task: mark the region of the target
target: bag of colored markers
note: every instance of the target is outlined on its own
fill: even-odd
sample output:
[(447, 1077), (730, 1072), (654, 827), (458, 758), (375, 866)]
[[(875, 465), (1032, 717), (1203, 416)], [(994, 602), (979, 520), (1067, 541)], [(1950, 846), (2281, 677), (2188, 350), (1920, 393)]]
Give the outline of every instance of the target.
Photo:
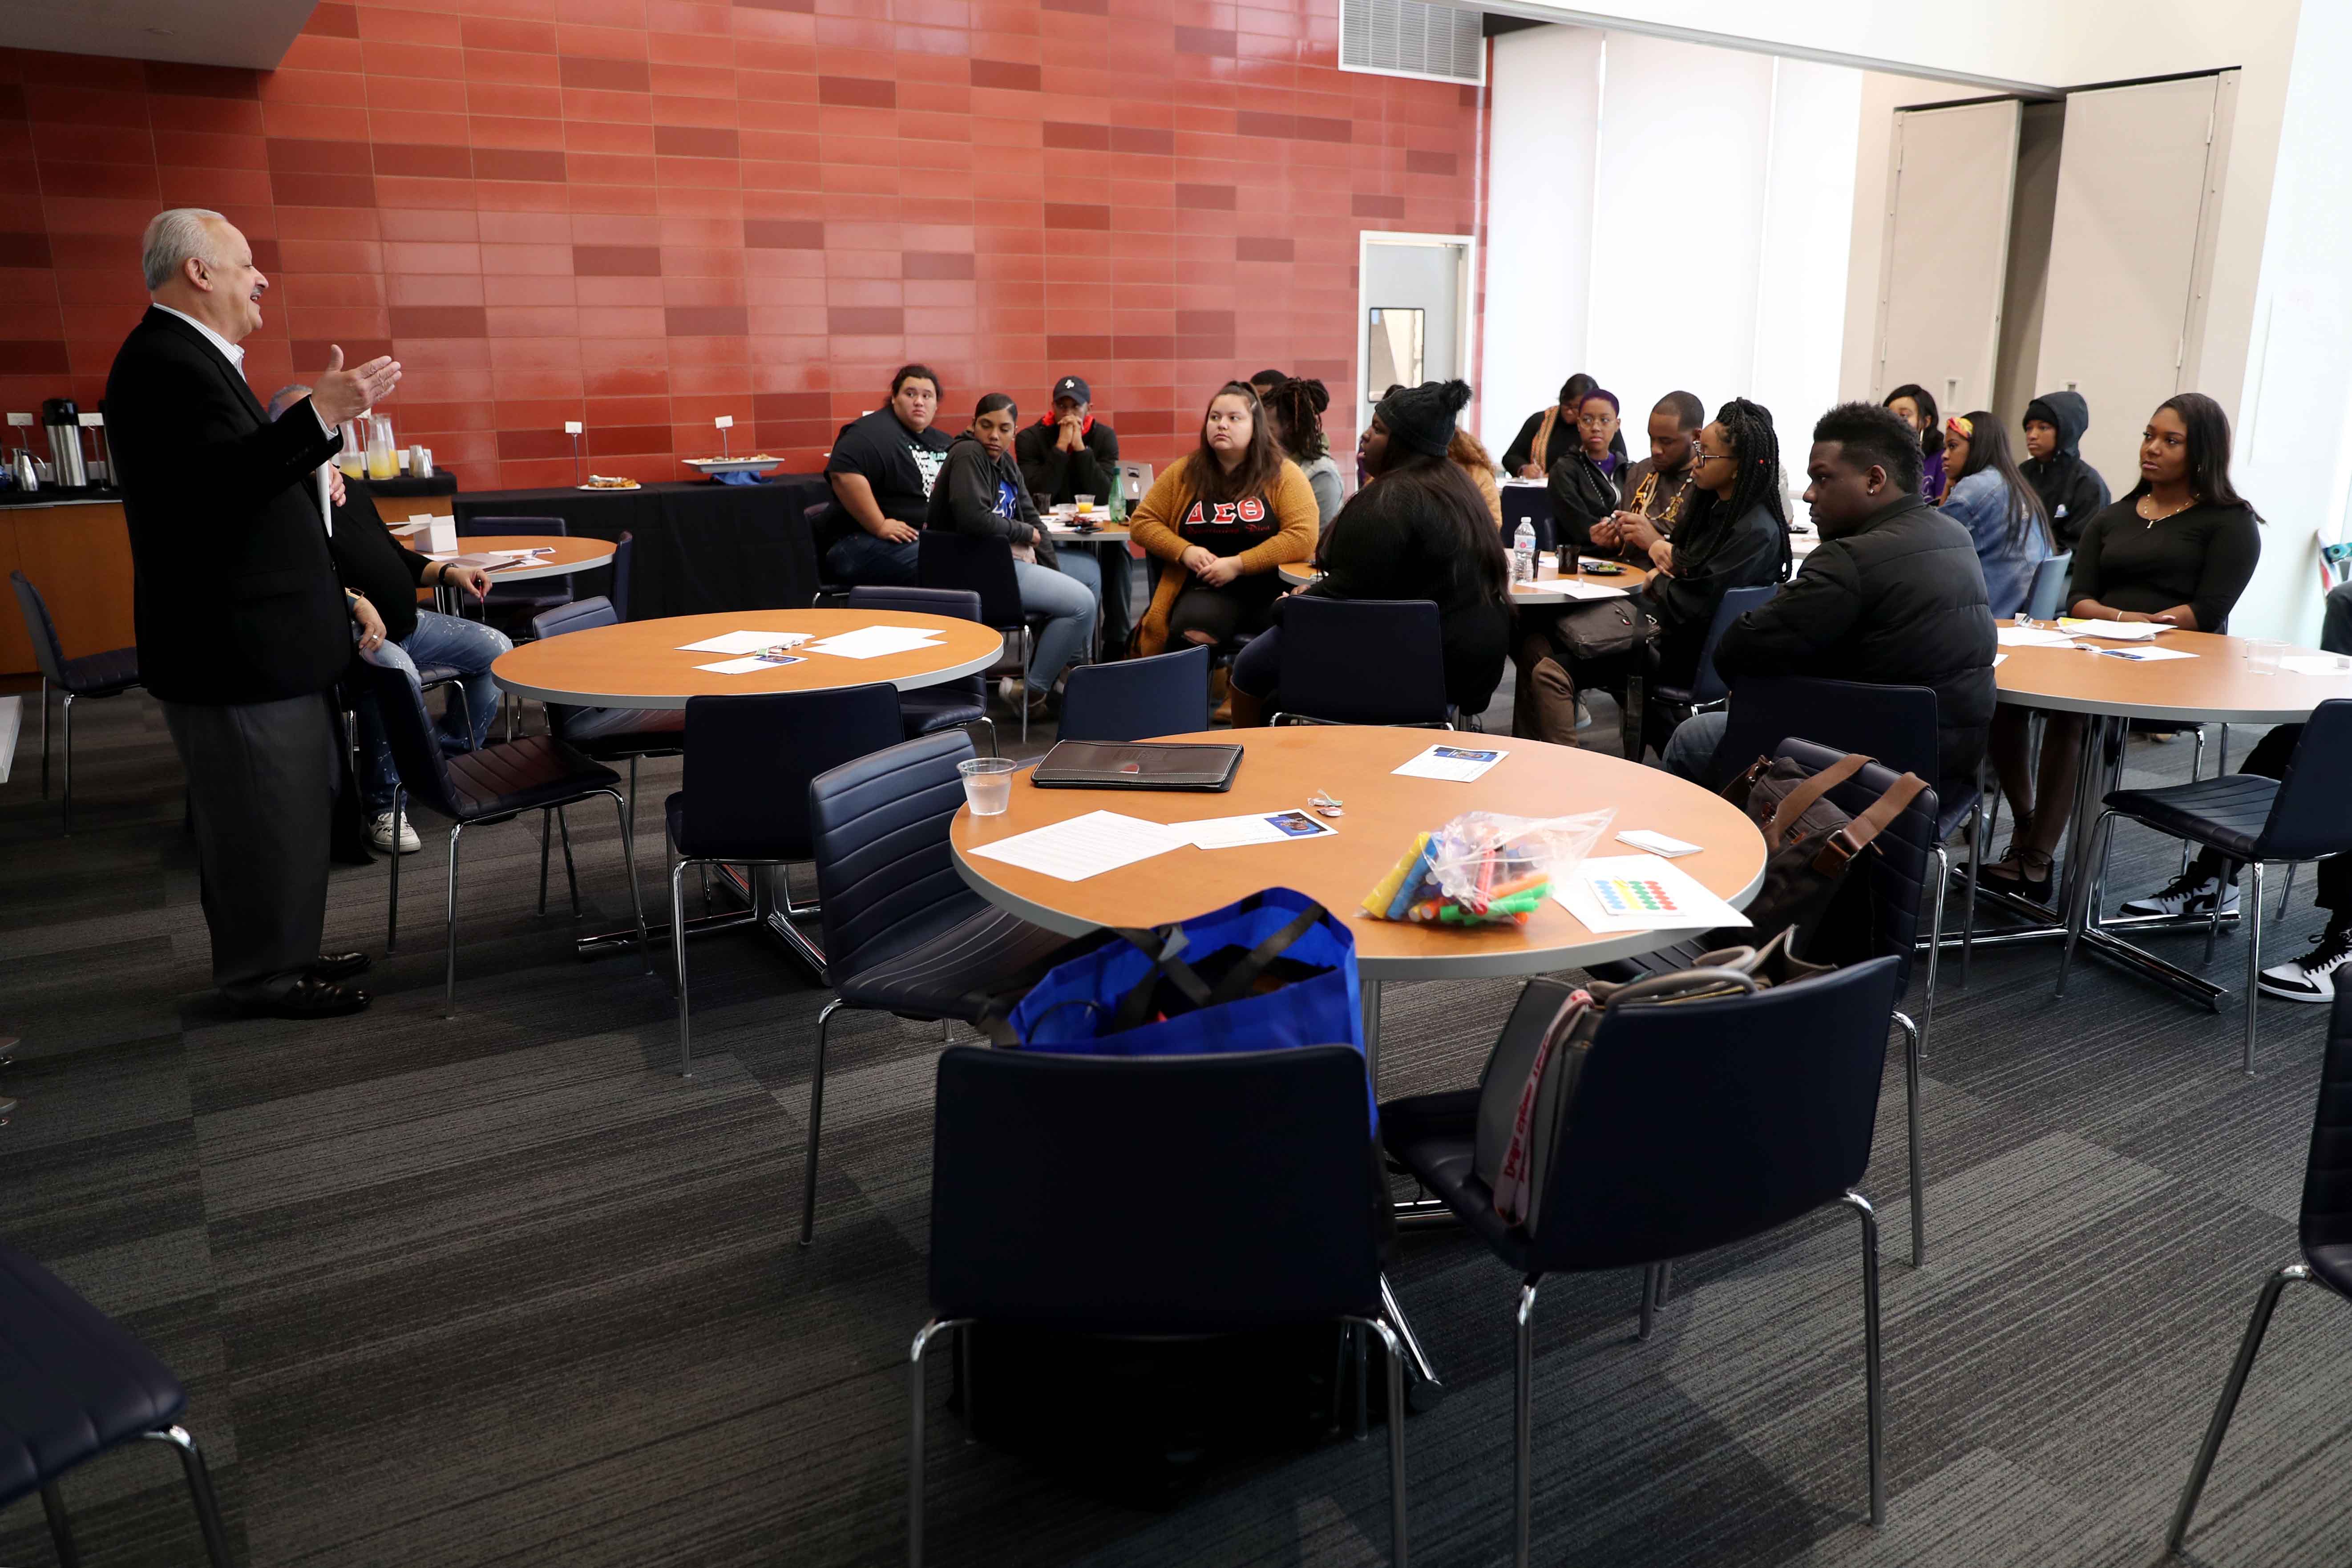
[(1613, 809), (1550, 818), (1523, 818), (1476, 811), (1458, 816), (1433, 832), (1418, 836), (1412, 848), (1365, 898), (1360, 907), (1375, 919), (1456, 926), (1526, 923), (1561, 879), (1572, 872), (1613, 822)]

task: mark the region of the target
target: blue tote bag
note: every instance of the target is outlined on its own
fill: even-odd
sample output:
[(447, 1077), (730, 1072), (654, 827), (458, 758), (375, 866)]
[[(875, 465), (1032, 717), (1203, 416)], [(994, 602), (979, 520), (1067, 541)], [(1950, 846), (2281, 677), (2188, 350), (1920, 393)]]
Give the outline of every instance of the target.
[(1118, 928), (1087, 950), (1047, 972), (1007, 1016), (982, 1025), (1003, 1046), (1045, 1052), (1118, 1056), (1198, 1055), (1345, 1043), (1363, 1051), (1360, 990), (1353, 934), (1318, 903), (1296, 890), (1273, 887), (1214, 911), (1148, 930)]

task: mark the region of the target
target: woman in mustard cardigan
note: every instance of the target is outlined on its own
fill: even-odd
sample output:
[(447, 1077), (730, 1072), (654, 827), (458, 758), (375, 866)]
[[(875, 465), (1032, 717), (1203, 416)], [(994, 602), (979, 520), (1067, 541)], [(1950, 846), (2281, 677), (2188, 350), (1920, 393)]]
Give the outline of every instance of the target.
[(1149, 657), (1181, 644), (1219, 646), (1240, 633), (1264, 629), (1271, 605), (1283, 592), (1277, 567), (1313, 559), (1318, 533), (1318, 510), (1310, 484), (1297, 466), (1281, 455), (1271, 438), (1255, 395), (1246, 384), (1228, 383), (1213, 397), (1204, 416), (1199, 448), (1163, 470), (1129, 521), (1131, 539), (1162, 563), (1152, 601), (1136, 633), (1136, 653)]

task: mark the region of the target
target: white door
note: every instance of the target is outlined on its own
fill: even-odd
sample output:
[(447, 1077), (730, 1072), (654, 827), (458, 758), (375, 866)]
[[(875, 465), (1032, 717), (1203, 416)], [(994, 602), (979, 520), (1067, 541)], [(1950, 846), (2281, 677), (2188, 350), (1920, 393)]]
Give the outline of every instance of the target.
[(1427, 380), (1469, 379), (1469, 288), (1473, 240), (1468, 237), (1365, 232), (1360, 236), (1358, 378), (1358, 427), (1368, 419), (1370, 407), (1391, 381), (1415, 384)]
[(1906, 383), (1926, 386), (1947, 416), (1990, 404), (1994, 391), (2020, 120), (2019, 101), (2007, 100), (1953, 108), (1897, 111), (1895, 120), (1873, 382), (1875, 398)]
[(2137, 482), (2137, 441), (2149, 414), (2164, 399), (2196, 385), (2195, 354), (2202, 321), (2237, 74), (2231, 73), (2071, 94), (2067, 102), (2035, 393), (2072, 388), (2084, 396), (2092, 418), (2083, 454), (2119, 496)]

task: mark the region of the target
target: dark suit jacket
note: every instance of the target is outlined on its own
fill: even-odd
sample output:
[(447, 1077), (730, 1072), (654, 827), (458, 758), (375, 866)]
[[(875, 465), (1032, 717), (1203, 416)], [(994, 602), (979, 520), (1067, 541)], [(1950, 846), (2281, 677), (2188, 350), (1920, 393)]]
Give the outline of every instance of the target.
[(404, 643), (415, 628), (417, 606), (415, 595), (429, 562), (425, 556), (406, 548), (392, 536), (373, 501), (372, 490), (364, 481), (346, 479), (346, 503), (334, 509), (331, 550), (343, 585), (366, 596), (382, 617), (388, 640)]
[(119, 467), (135, 570), (135, 626), (143, 684), (161, 700), (209, 705), (260, 703), (320, 692), (333, 683), (352, 658), (352, 623), (315, 499), (313, 469), (341, 448), (340, 434), (325, 432), (306, 406), (273, 423), (240, 373), (187, 322), (152, 308), (117, 352), (104, 405), (110, 452)]

